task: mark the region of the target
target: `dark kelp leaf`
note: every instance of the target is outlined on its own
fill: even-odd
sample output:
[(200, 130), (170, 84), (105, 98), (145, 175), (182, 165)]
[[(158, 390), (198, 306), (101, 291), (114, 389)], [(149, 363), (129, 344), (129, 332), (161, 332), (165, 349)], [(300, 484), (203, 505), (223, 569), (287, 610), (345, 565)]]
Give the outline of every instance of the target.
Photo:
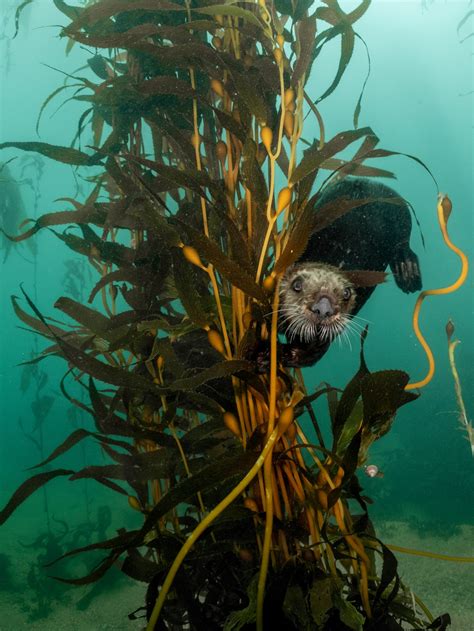
[(120, 318), (112, 320), (99, 312), (86, 306), (79, 302), (66, 297), (61, 297), (56, 302), (54, 306), (87, 329), (89, 334), (94, 334), (106, 340), (110, 343), (109, 349), (112, 349), (114, 344), (121, 343), (131, 331), (127, 325), (120, 324)]
[(175, 70), (178, 68), (187, 69), (191, 66), (196, 68), (201, 68), (213, 77), (218, 68), (225, 68), (226, 65), (221, 56), (212, 48), (194, 39), (193, 42), (180, 45), (168, 46), (161, 46), (147, 42), (137, 42), (132, 46), (132, 50), (142, 54), (159, 63), (161, 68), (169, 68)]
[(305, 631), (309, 629), (308, 622), (308, 606), (305, 592), (299, 584), (291, 582), (286, 589), (282, 605), (282, 612), (287, 620), (291, 621), (291, 627)]
[(138, 581), (149, 583), (151, 580), (157, 573), (160, 569), (159, 565), (149, 559), (144, 558), (136, 548), (127, 550), (127, 555), (121, 567), (121, 571), (128, 576)]
[(316, 628), (323, 628), (323, 625), (327, 622), (329, 610), (333, 607), (332, 598), (332, 594), (334, 590), (334, 585), (332, 579), (329, 577), (325, 577), (318, 580), (314, 581), (310, 589), (309, 600), (312, 618), (317, 626)]
[(341, 622), (345, 624), (350, 629), (353, 631), (363, 631), (364, 621), (364, 617), (348, 599), (342, 597), (338, 591), (335, 591), (333, 595), (333, 600), (334, 606), (338, 609)]
[(163, 12), (176, 11), (185, 11), (184, 7), (166, 0), (110, 0), (101, 3), (90, 5), (83, 9), (76, 19), (75, 18), (65, 30), (65, 34), (69, 35), (87, 26), (94, 25), (96, 22), (104, 20), (122, 12), (135, 11)]
[(222, 406), (214, 399), (209, 396), (205, 395), (200, 392), (188, 391), (178, 393), (177, 400), (178, 407), (189, 410), (193, 410), (207, 414), (211, 414), (222, 413)]
[(55, 7), (70, 19), (73, 20), (79, 17), (80, 14), (84, 11), (84, 7), (72, 6), (68, 5), (62, 0), (53, 0)]
[(335, 445), (335, 450), (338, 456), (342, 458), (344, 457), (354, 439), (360, 432), (362, 428), (364, 419), (364, 411), (362, 402), (359, 398), (355, 403), (351, 411), (337, 435), (337, 445)]
[(23, 11), (27, 6), (33, 2), (33, 0), (24, 0), (22, 3), (17, 6), (15, 13), (15, 31), (13, 35), (12, 39), (15, 39), (18, 34), (19, 30), (19, 24), (21, 15)]
[(370, 76), (371, 70), (371, 60), (369, 50), (367, 45), (364, 39), (360, 35), (356, 33), (356, 37), (362, 42), (365, 48), (367, 59), (368, 65), (367, 74), (364, 80), (358, 99), (354, 112), (353, 119), (354, 128), (356, 129), (358, 127), (359, 119), (361, 108), (362, 101), (365, 90), (366, 85)]
[(170, 384), (169, 389), (172, 391), (183, 391), (195, 389), (211, 380), (224, 378), (236, 374), (241, 371), (252, 371), (254, 367), (252, 362), (245, 360), (228, 360), (216, 364), (206, 369), (191, 377), (179, 379)]
[(364, 377), (369, 374), (365, 360), (363, 348), (367, 333), (367, 327), (361, 337), (360, 365), (357, 372), (345, 388), (340, 398), (337, 408), (333, 425), (334, 446), (337, 445), (340, 435), (361, 394), (361, 383)]
[(34, 318), (23, 310), (18, 303), (18, 298), (15, 296), (11, 296), (11, 300), (15, 314), (20, 320), (30, 327), (44, 336), (49, 338), (54, 337), (54, 334), (60, 336), (66, 336), (68, 335), (66, 331), (52, 324), (46, 323), (38, 319)]
[(84, 84), (78, 83), (76, 84), (70, 84), (62, 85), (53, 91), (44, 101), (41, 106), (37, 119), (35, 131), (39, 137), (39, 128), (42, 115), (44, 111), (47, 106), (56, 95), (65, 90), (71, 88), (76, 87), (80, 87)]
[(138, 210), (138, 208), (131, 212), (132, 216), (136, 216), (140, 221), (144, 227), (151, 231), (163, 242), (172, 247), (178, 246), (181, 240), (177, 231), (168, 221), (155, 204), (142, 205)]
[(201, 257), (206, 259), (225, 277), (234, 285), (250, 296), (265, 304), (267, 301), (267, 296), (263, 290), (245, 270), (241, 268), (238, 264), (227, 257), (220, 248), (203, 234), (190, 226), (180, 222), (188, 235), (191, 245), (197, 250)]
[(293, 19), (297, 22), (302, 20), (305, 16), (310, 7), (313, 5), (313, 0), (295, 0), (294, 5), (295, 6), (293, 14)]
[(371, 0), (362, 0), (359, 6), (354, 9), (349, 13), (345, 16), (348, 22), (352, 24), (356, 21), (360, 19), (368, 9), (371, 3)]
[(302, 19), (297, 25), (298, 40), (300, 44), (300, 53), (295, 64), (291, 80), (294, 86), (296, 87), (299, 81), (310, 68), (310, 63), (313, 57), (313, 50), (315, 45), (316, 25), (316, 16), (312, 15)]
[(249, 254), (249, 245), (233, 218), (228, 215), (226, 211), (216, 205), (213, 210), (218, 216), (219, 220), (225, 227), (230, 244), (230, 257), (234, 260), (253, 277), (256, 273), (256, 266), (251, 262)]
[(171, 76), (158, 76), (139, 83), (135, 85), (135, 89), (143, 95), (150, 96), (159, 94), (164, 95), (171, 95), (192, 98), (196, 96), (189, 83)]
[(247, 136), (245, 130), (239, 122), (234, 118), (222, 110), (217, 108), (213, 108), (213, 110), (222, 127), (230, 131), (234, 135), (243, 143), (245, 143)]
[(426, 629), (431, 629), (435, 631), (445, 631), (451, 624), (451, 619), (449, 614), (445, 613), (435, 619)]
[(105, 59), (101, 54), (97, 54), (87, 59), (87, 63), (93, 72), (101, 79), (106, 80), (110, 78), (109, 76), (107, 64)]
[(224, 429), (224, 428), (221, 416), (208, 420), (201, 423), (187, 432), (180, 440), (185, 451), (195, 452), (199, 452), (201, 443), (216, 435), (221, 433)]
[[(350, 479), (357, 469), (359, 460), (359, 454), (362, 442), (362, 434), (359, 429), (352, 439), (349, 445), (345, 450), (343, 456), (343, 465), (345, 479)], [(339, 442), (338, 444), (338, 453), (339, 451)], [(328, 497), (328, 503), (329, 501), (329, 495)]]
[(107, 443), (121, 446), (122, 447), (130, 449), (130, 444), (115, 440), (97, 433), (91, 432), (80, 427), (79, 429), (75, 430), (44, 460), (38, 464), (29, 469), (35, 469), (44, 466), (67, 452), (84, 439), (88, 437), (96, 438), (99, 442), (104, 443), (104, 448)]
[(99, 280), (93, 288), (89, 296), (88, 301), (91, 304), (99, 291), (104, 287), (115, 282), (126, 282), (135, 285), (141, 285), (143, 281), (143, 271), (132, 268), (121, 268), (105, 275)]
[(121, 369), (104, 363), (92, 356), (66, 342), (64, 338), (57, 336), (23, 289), (22, 291), (30, 307), (40, 319), (43, 324), (47, 327), (56, 340), (65, 358), (77, 368), (94, 378), (112, 385), (145, 391), (158, 393), (166, 391), (166, 389), (161, 388), (149, 380), (125, 369)]
[(185, 260), (180, 250), (175, 248), (172, 253), (173, 262), (174, 282), (181, 302), (188, 316), (194, 323), (200, 327), (204, 327), (209, 324), (209, 317), (202, 307), (201, 302), (201, 297), (196, 290), (196, 283), (195, 272), (192, 265)]
[[(156, 338), (154, 342), (152, 352), (150, 358), (155, 358), (159, 356), (163, 356), (166, 374), (171, 374), (174, 378), (179, 377), (183, 374), (184, 367), (177, 354), (174, 349), (174, 345), (169, 338)], [(176, 343), (179, 343), (180, 339), (176, 339)]]
[(72, 250), (82, 255), (99, 257), (104, 262), (114, 264), (118, 266), (127, 265), (131, 264), (135, 255), (133, 250), (118, 243), (108, 241), (84, 239), (68, 232), (61, 233), (51, 230), (55, 236), (62, 241)]
[(366, 270), (345, 270), (344, 274), (350, 281), (355, 287), (371, 287), (386, 282), (387, 277), (387, 273), (383, 272)]
[(136, 482), (142, 482), (153, 479), (158, 479), (164, 476), (168, 472), (165, 468), (158, 465), (156, 468), (149, 466), (145, 469), (140, 469), (136, 467), (128, 467), (121, 464), (110, 464), (108, 465), (91, 465), (83, 468), (72, 476), (71, 480), (87, 479), (106, 480), (111, 479), (125, 481), (129, 483)]
[(371, 426), (381, 421), (389, 419), (396, 413), (397, 409), (405, 404), (418, 398), (418, 395), (411, 392), (406, 392), (405, 387), (409, 380), (408, 374), (402, 371), (394, 370), (386, 370), (373, 373), (364, 376), (360, 383), (360, 387), (364, 406), (364, 422)]
[(422, 167), (430, 176), (435, 185), (437, 190), (439, 191), (439, 186), (437, 181), (433, 173), (423, 161), (415, 156), (401, 152), (392, 151), (381, 149), (375, 149), (366, 153), (362, 156), (364, 159), (385, 157), (396, 156), (401, 156), (406, 157), (414, 161)]
[(9, 148), (13, 148), (25, 151), (30, 151), (35, 152), (62, 163), (79, 166), (90, 166), (100, 164), (103, 157), (96, 155), (88, 155), (74, 148), (58, 146), (40, 142), (6, 142), (0, 144), (0, 149)]
[(320, 166), (321, 169), (327, 169), (331, 171), (338, 171), (339, 174), (350, 174), (355, 176), (368, 177), (381, 177), (395, 179), (395, 174), (391, 171), (361, 164), (358, 163), (355, 158), (353, 160), (347, 161), (335, 158), (331, 158), (324, 161)]
[[(317, 169), (303, 176), (297, 184), (295, 188), (296, 190), (296, 203), (298, 207), (304, 207), (304, 205), (311, 196), (316, 178), (319, 170)], [(316, 138), (303, 152), (303, 157), (301, 162), (305, 160), (306, 156), (313, 153), (317, 149), (325, 144)], [(322, 165), (326, 165), (332, 158), (322, 161), (320, 168), (326, 168)]]
[(52, 213), (48, 213), (41, 216), (36, 220), (31, 228), (25, 232), (19, 235), (8, 235), (4, 233), (9, 240), (16, 242), (22, 241), (32, 236), (42, 228), (52, 226), (76, 223), (81, 223), (88, 221), (100, 224), (104, 217), (98, 211), (97, 213), (92, 209), (85, 206), (77, 211), (63, 211)]
[(262, 27), (262, 24), (256, 15), (250, 11), (234, 5), (224, 4), (217, 4), (211, 6), (193, 9), (196, 13), (201, 13), (205, 15), (216, 15), (229, 16), (241, 18), (258, 27)]
[(397, 577), (398, 562), (394, 554), (379, 540), (378, 541), (382, 549), (382, 570), (380, 578), (380, 582), (374, 598), (374, 605), (381, 597), (384, 592), (395, 578)]
[(320, 102), (329, 96), (337, 87), (349, 63), (353, 53), (355, 37), (353, 29), (350, 25), (345, 25), (341, 28), (336, 27), (341, 34), (341, 51), (338, 69), (334, 80), (324, 93), (317, 99), (316, 103)]
[(125, 31), (117, 33), (109, 33), (105, 34), (98, 32), (77, 32), (71, 33), (71, 37), (77, 42), (97, 48), (109, 48), (120, 47), (127, 48), (140, 41), (161, 33), (162, 29), (158, 26), (149, 23), (145, 23), (131, 28)]
[(56, 559), (45, 564), (46, 567), (49, 567), (61, 560), (81, 553), (96, 550), (110, 550), (123, 552), (130, 547), (135, 546), (141, 543), (141, 530), (135, 530), (131, 531), (121, 530), (119, 534), (109, 539), (97, 542), (78, 548), (69, 551), (63, 554)]
[(54, 306), (76, 321), (83, 325), (93, 333), (100, 334), (104, 333), (108, 330), (110, 323), (109, 318), (101, 313), (95, 310), (85, 306), (81, 303), (68, 297), (61, 297), (56, 302)]
[(260, 125), (266, 125), (268, 122), (268, 115), (266, 102), (263, 94), (262, 85), (255, 81), (256, 77), (251, 74), (241, 74), (236, 71), (232, 71), (232, 76), (238, 98), (243, 101), (248, 110), (253, 114)]
[(348, 197), (341, 197), (336, 201), (331, 201), (320, 207), (314, 215), (314, 221), (312, 229), (312, 233), (322, 230), (347, 213), (354, 208), (358, 208), (376, 200), (374, 198), (362, 199), (352, 199)]
[(315, 196), (309, 200), (306, 200), (303, 205), (298, 211), (298, 217), (289, 236), (286, 246), (275, 264), (274, 271), (278, 274), (283, 272), (291, 265), (301, 257), (305, 250), (313, 231), (315, 219), (315, 210), (316, 198)]
[(162, 178), (166, 179), (175, 187), (193, 190), (203, 197), (206, 197), (204, 190), (205, 187), (212, 188), (212, 182), (205, 172), (196, 170), (189, 168), (183, 170), (142, 158), (140, 158), (129, 155), (128, 158), (133, 161), (145, 166), (159, 174)]
[[(170, 446), (175, 444), (173, 438), (169, 435), (150, 429), (143, 429), (129, 423), (119, 417), (114, 411), (113, 402), (109, 408), (105, 405), (102, 398), (96, 388), (93, 379), (89, 379), (89, 395), (93, 409), (96, 426), (101, 435), (108, 434), (132, 438), (136, 440), (142, 439), (146, 440), (150, 440), (160, 445)], [(126, 444), (107, 437), (107, 439), (103, 438), (101, 440), (110, 444), (116, 444), (126, 449)]]
[(240, 171), (243, 183), (249, 190), (252, 194), (252, 196), (259, 205), (264, 208), (268, 199), (268, 190), (266, 181), (256, 157), (257, 153), (257, 146), (253, 139), (249, 137), (245, 141), (242, 152), (242, 163)]
[(109, 555), (96, 566), (94, 570), (85, 576), (80, 578), (67, 578), (55, 576), (50, 577), (60, 582), (73, 585), (85, 585), (93, 583), (99, 580), (112, 566), (120, 556), (121, 552), (114, 552)]
[(366, 136), (370, 136), (374, 135), (370, 127), (366, 127), (356, 130), (350, 130), (339, 133), (325, 144), (320, 150), (316, 143), (307, 150), (302, 160), (293, 172), (290, 180), (292, 184), (296, 184), (304, 177), (318, 169), (325, 160), (332, 157), (347, 147), (354, 142)]
[(4, 508), (0, 512), (0, 526), (4, 523), (18, 507), (21, 504), (32, 494), (51, 480), (61, 476), (68, 476), (74, 473), (74, 471), (65, 469), (58, 469), (56, 470), (40, 473), (33, 476), (21, 484), (11, 497)]
[(163, 496), (148, 515), (142, 528), (142, 533), (145, 534), (155, 526), (157, 520), (178, 505), (195, 498), (196, 494), (229, 481), (233, 477), (246, 473), (256, 461), (257, 454), (249, 452), (242, 452), (236, 455), (221, 458), (217, 461), (203, 468), (198, 472), (182, 480), (173, 488)]
[[(291, 264), (300, 258), (304, 252), (311, 236), (315, 233), (322, 230), (351, 210), (357, 207), (363, 206), (375, 199), (354, 199), (342, 197), (335, 201), (330, 201), (315, 211), (315, 206), (318, 200), (318, 193), (310, 199), (299, 213), (298, 218), (290, 235), (284, 250), (277, 262), (275, 268), (275, 272), (282, 272)], [(367, 279), (369, 282), (369, 275)]]

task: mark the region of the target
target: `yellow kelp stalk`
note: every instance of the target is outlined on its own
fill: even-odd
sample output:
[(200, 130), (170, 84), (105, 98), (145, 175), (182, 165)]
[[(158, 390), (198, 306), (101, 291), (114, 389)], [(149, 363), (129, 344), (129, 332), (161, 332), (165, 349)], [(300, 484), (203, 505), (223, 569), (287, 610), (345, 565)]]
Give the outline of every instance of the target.
[(428, 372), (423, 380), (413, 383), (408, 384), (404, 389), (409, 390), (425, 387), (432, 379), (435, 371), (435, 363), (432, 351), (422, 334), (419, 325), (419, 315), (422, 303), (427, 296), (432, 295), (442, 295), (451, 293), (459, 289), (465, 281), (468, 273), (468, 260), (465, 254), (456, 246), (451, 241), (447, 232), (447, 223), (452, 210), (452, 203), (448, 196), (444, 194), (439, 194), (437, 208), (438, 219), (442, 234), (447, 247), (457, 254), (461, 260), (462, 267), (461, 272), (458, 278), (454, 283), (447, 287), (436, 289), (422, 291), (419, 295), (415, 307), (413, 315), (413, 328), (417, 337), (424, 349), (428, 360), (429, 366)]
[(455, 362), (454, 353), (457, 346), (461, 341), (457, 339), (455, 340), (451, 339), (454, 332), (454, 324), (450, 318), (446, 326), (446, 330), (448, 342), (448, 349), (449, 361), (454, 380), (456, 397), (460, 414), (459, 419), (462, 426), (467, 433), (467, 438), (470, 444), (472, 456), (474, 457), (474, 429), (472, 424), (468, 419), (462, 393), (461, 385), (457, 369)]
[(393, 551), (411, 555), (416, 556), (451, 562), (460, 563), (474, 563), (474, 557), (455, 556), (443, 554), (427, 551), (422, 551), (391, 544), (386, 546)]

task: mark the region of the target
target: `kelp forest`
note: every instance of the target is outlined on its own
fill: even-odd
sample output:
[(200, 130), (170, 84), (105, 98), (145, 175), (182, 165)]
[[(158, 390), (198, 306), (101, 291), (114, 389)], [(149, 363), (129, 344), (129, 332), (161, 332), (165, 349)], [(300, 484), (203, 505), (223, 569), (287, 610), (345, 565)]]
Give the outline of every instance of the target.
[[(359, 40), (356, 23), (371, 9), (369, 0), (363, 0), (348, 13), (337, 0), (225, 0), (101, 0), (73, 5), (53, 0), (67, 25), (61, 28), (65, 58), (75, 46), (86, 51), (87, 66), (63, 77), (40, 110), (38, 124), (48, 108), (70, 98), (83, 109), (62, 146), (40, 141), (2, 141), (0, 149), (15, 150), (31, 189), (47, 159), (71, 167), (82, 182), (81, 191), (61, 200), (63, 210), (45, 213), (39, 198), (36, 208), (25, 208), (7, 162), (0, 162), (3, 255), (7, 257), (12, 247), (35, 262), (35, 235), (42, 230), (73, 254), (52, 310), (40, 309), (36, 295), (22, 284), (11, 304), (21, 326), (35, 333), (35, 354), (24, 363), (24, 391), (36, 392), (32, 425), (22, 427), (37, 449), (38, 462), (0, 512), (2, 524), (35, 492), (43, 493), (47, 514), (48, 482), (63, 476), (85, 496), (85, 507), (96, 484), (108, 489), (140, 520), (136, 529), (115, 522), (105, 505), (96, 516), (87, 513), (81, 532), (72, 537), (67, 524), (56, 521), (34, 544), (41, 551), (29, 585), (38, 592), (36, 608), (55, 607), (50, 590), (97, 584), (116, 569), (147, 586), (145, 602), (138, 602), (129, 618), (146, 630), (360, 630), (445, 629), (451, 624), (448, 611), (430, 611), (398, 574), (396, 547), (381, 541), (370, 518), (370, 504), (359, 479), (372, 444), (389, 432), (398, 410), (416, 400), (433, 375), (437, 361), (418, 321), (425, 304), (460, 288), (468, 273), (467, 257), (450, 239), (447, 220), (456, 221), (455, 208), (422, 159), (383, 148), (372, 128), (358, 126), (365, 92), (354, 94), (352, 127), (329, 137), (319, 104), (339, 89)], [(360, 325), (352, 339), (360, 355), (359, 369), (344, 388), (327, 383), (320, 368), (317, 389), (306, 387), (302, 371), (280, 362), (280, 305), (282, 276), (305, 252), (310, 237), (369, 199), (341, 199), (317, 206), (327, 187), (348, 177), (394, 179), (390, 158), (396, 154), (433, 179), (433, 220), (461, 270), (448, 287), (421, 291), (412, 320), (419, 345), (419, 372), (410, 376), (402, 369), (371, 370), (363, 352), (371, 327)], [(67, 401), (70, 434), (50, 452), (45, 450), (41, 424), (54, 403), (47, 366), (49, 357), (63, 358), (63, 379), (53, 387)], [(337, 42), (339, 57), (331, 84), (315, 95), (307, 84), (328, 44)], [(472, 446), (474, 439), (455, 364), (452, 322), (446, 330), (462, 423)], [(54, 566), (58, 560), (94, 555), (87, 574), (65, 576)], [(59, 468), (55, 460), (73, 448), (82, 450), (82, 468)], [(40, 564), (54, 579), (41, 595)], [(325, 428), (313, 404), (325, 404), (330, 426)], [(25, 0), (16, 11), (16, 30), (21, 29), (22, 10), (34, 0)], [(84, 415), (95, 425), (81, 426)]]

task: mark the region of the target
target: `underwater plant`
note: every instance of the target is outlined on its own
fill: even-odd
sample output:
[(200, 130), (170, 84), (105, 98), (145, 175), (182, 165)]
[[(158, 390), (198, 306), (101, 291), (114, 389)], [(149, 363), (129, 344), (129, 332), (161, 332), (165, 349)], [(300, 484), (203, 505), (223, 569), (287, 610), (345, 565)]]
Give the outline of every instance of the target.
[[(26, 213), (24, 204), (20, 189), (21, 183), (14, 178), (11, 173), (7, 163), (0, 163), (0, 246), (3, 253), (2, 257), (4, 263), (8, 258), (14, 243), (4, 234), (15, 234), (20, 227), (20, 225), (26, 218)], [(34, 246), (30, 244), (30, 249), (34, 252)]]
[[(94, 583), (117, 563), (126, 575), (149, 584), (144, 611), (148, 629), (355, 629), (445, 629), (450, 622), (447, 614), (436, 619), (399, 579), (395, 554), (376, 535), (357, 474), (372, 443), (390, 430), (398, 409), (418, 398), (411, 390), (427, 383), (434, 371), (432, 354), (427, 378), (413, 384), (402, 370), (369, 371), (363, 351), (367, 328), (361, 334), (360, 368), (343, 391), (326, 384), (309, 394), (300, 370), (287, 369), (278, 362), (279, 287), (284, 273), (303, 253), (311, 235), (360, 204), (362, 200), (337, 200), (314, 211), (328, 181), (349, 176), (394, 178), (390, 171), (365, 164), (367, 160), (396, 154), (377, 147), (379, 140), (370, 127), (357, 128), (363, 94), (355, 101), (354, 127), (329, 139), (317, 104), (335, 91), (351, 59), (356, 41), (354, 25), (371, 5), (365, 0), (347, 14), (336, 1), (284, 0), (214, 4), (160, 0), (101, 0), (83, 7), (54, 2), (70, 21), (61, 35), (93, 51), (87, 61), (93, 79), (75, 74), (46, 100), (44, 107), (66, 88), (73, 89), (73, 99), (86, 105), (74, 131), (77, 142), (89, 134), (89, 151), (39, 142), (4, 142), (0, 147), (31, 151), (87, 171), (90, 188), (85, 201), (65, 200), (72, 208), (39, 216), (23, 234), (9, 237), (21, 242), (45, 228), (88, 263), (96, 276), (88, 298), (60, 296), (55, 305), (67, 322), (45, 317), (25, 290), (25, 304), (13, 298), (16, 316), (48, 342), (37, 360), (61, 355), (69, 366), (60, 386), (68, 401), (93, 417), (95, 429), (76, 428), (38, 467), (44, 467), (87, 439), (99, 445), (109, 461), (74, 469), (45, 469), (29, 478), (14, 494), (0, 514), (2, 524), (31, 493), (58, 477), (93, 480), (118, 494), (143, 517), (141, 526), (68, 551), (62, 557), (96, 551), (105, 554), (85, 577), (60, 579), (73, 584)], [(337, 38), (342, 47), (334, 80), (317, 99), (306, 92), (307, 80), (325, 45)], [(327, 401), (332, 443), (327, 445), (312, 404), (323, 396)], [(267, 370), (258, 370), (250, 351), (262, 341), (270, 348)], [(439, 225), (446, 231), (446, 196), (438, 204)], [(302, 133), (308, 115), (319, 130), (308, 139)], [(68, 379), (88, 393), (84, 400), (69, 393)], [(447, 290), (431, 290), (420, 296), (414, 320), (426, 295)], [(466, 261), (456, 288), (468, 272)]]
[(449, 320), (446, 326), (446, 330), (448, 345), (449, 362), (454, 381), (456, 398), (459, 410), (459, 419), (461, 426), (466, 433), (466, 438), (470, 444), (471, 452), (474, 458), (474, 429), (472, 423), (469, 419), (467, 413), (462, 393), (462, 389), (454, 355), (456, 347), (460, 344), (460, 340), (457, 339), (453, 340), (452, 337), (455, 331), (453, 321)]
[(13, 564), (10, 556), (5, 553), (0, 553), (0, 591), (9, 591), (13, 589), (14, 585), (14, 575), (12, 571), (12, 566)]

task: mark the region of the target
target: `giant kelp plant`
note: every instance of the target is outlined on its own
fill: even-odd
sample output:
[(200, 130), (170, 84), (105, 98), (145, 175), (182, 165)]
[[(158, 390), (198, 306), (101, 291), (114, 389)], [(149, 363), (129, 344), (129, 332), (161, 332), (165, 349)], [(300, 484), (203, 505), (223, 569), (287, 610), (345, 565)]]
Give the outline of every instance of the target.
[[(370, 128), (357, 129), (362, 97), (356, 103), (353, 128), (328, 139), (317, 103), (335, 91), (350, 61), (356, 40), (354, 24), (371, 5), (367, 0), (347, 14), (336, 1), (287, 0), (211, 3), (207, 0), (101, 0), (84, 7), (53, 0), (70, 22), (62, 31), (69, 50), (76, 42), (92, 51), (86, 67), (74, 73), (44, 104), (66, 91), (85, 108), (74, 130), (76, 147), (58, 147), (41, 142), (5, 143), (1, 146), (33, 151), (78, 168), (91, 184), (87, 200), (70, 199), (73, 208), (40, 216), (17, 240), (27, 239), (45, 227), (88, 262), (98, 275), (87, 302), (61, 296), (54, 305), (71, 323), (67, 325), (43, 316), (25, 291), (25, 303), (13, 298), (16, 315), (49, 342), (37, 360), (59, 354), (69, 366), (60, 387), (69, 401), (94, 417), (95, 431), (77, 428), (40, 466), (45, 466), (85, 439), (99, 443), (110, 461), (76, 470), (47, 468), (23, 483), (0, 514), (3, 523), (26, 497), (53, 478), (92, 479), (121, 495), (144, 518), (140, 528), (129, 531), (116, 524), (117, 536), (67, 552), (103, 551), (103, 559), (86, 577), (62, 579), (79, 585), (98, 580), (115, 564), (131, 577), (149, 583), (146, 604), (147, 629), (358, 629), (447, 628), (448, 615), (435, 619), (401, 582), (393, 553), (376, 537), (356, 473), (371, 443), (389, 430), (397, 408), (415, 399), (407, 373), (395, 370), (371, 372), (364, 361), (362, 333), (360, 368), (343, 392), (327, 385), (308, 395), (301, 373), (277, 365), (278, 288), (282, 274), (303, 252), (310, 235), (362, 202), (343, 199), (314, 211), (327, 180), (349, 175), (394, 177), (391, 172), (364, 164), (367, 159), (392, 155), (376, 147), (378, 139)], [(324, 46), (336, 38), (340, 43), (340, 57), (333, 82), (317, 100), (305, 90), (308, 77)], [(326, 446), (312, 404), (319, 397), (327, 397), (333, 441)], [(271, 346), (267, 373), (256, 370), (251, 351), (262, 339)], [(88, 391), (87, 400), (71, 393), (71, 380)], [(440, 200), (441, 221), (447, 221), (446, 200)], [(336, 157), (355, 146), (352, 160)], [(313, 121), (304, 135), (302, 125), (308, 116)], [(314, 187), (319, 172), (323, 185)]]

